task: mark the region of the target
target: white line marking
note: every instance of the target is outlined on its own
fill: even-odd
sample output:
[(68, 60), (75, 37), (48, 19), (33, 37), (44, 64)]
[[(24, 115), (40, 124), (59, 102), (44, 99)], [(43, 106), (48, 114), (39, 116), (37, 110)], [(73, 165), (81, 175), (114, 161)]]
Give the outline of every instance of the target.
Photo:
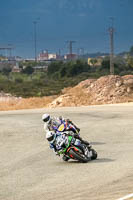
[(133, 193), (131, 194), (130, 194), (121, 198), (117, 199), (120, 200), (125, 200), (130, 198), (133, 197)]

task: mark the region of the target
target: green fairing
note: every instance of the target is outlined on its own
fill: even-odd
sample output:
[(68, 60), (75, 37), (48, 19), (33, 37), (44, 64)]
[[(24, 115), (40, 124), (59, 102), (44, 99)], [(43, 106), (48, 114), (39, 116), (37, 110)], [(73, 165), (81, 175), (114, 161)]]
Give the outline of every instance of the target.
[[(67, 144), (66, 149), (65, 147), (62, 151), (58, 152), (59, 155), (65, 153), (70, 145), (72, 140), (72, 136), (68, 136), (68, 146)], [(80, 149), (78, 147), (75, 148)]]
[(65, 149), (61, 150), (63, 151), (58, 152), (58, 154), (62, 154), (66, 152), (71, 143), (72, 137), (73, 136), (68, 136), (68, 144)]

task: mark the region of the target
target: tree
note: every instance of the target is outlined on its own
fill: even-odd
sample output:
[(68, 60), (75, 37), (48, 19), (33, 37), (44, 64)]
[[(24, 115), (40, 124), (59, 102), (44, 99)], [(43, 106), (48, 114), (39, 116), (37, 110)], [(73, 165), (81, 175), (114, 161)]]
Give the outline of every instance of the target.
[(132, 45), (129, 52), (130, 56), (133, 56), (133, 47)]
[(92, 58), (90, 61), (90, 62), (93, 66), (94, 67), (97, 62), (97, 59), (96, 58)]
[(66, 76), (67, 72), (67, 68), (64, 66), (60, 71), (60, 73), (61, 77), (62, 77)]
[(26, 74), (30, 75), (34, 72), (34, 68), (30, 66), (26, 67), (25, 70), (24, 68), (22, 72)]
[(101, 66), (102, 64), (102, 68), (106, 69), (110, 69), (110, 60), (107, 58), (106, 58), (102, 61)]
[(2, 70), (3, 74), (7, 76), (8, 76), (12, 69), (10, 68), (12, 67), (4, 67)]
[(62, 69), (63, 63), (64, 62), (59, 61), (61, 62), (52, 62), (48, 67), (48, 75), (50, 75), (56, 72), (60, 71), (61, 67)]
[(76, 63), (74, 63), (70, 65), (68, 65), (68, 74), (67, 72), (68, 76), (73, 76), (71, 77), (78, 75), (83, 72), (88, 72), (90, 68), (87, 63), (88, 62), (85, 62), (81, 60), (77, 60)]
[(128, 56), (127, 60), (128, 66), (129, 64), (129, 67), (133, 68), (133, 56)]

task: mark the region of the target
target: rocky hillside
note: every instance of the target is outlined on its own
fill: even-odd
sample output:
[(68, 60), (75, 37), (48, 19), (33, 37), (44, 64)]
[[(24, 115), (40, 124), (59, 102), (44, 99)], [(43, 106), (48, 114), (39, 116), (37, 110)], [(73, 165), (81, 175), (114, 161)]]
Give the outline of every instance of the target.
[(108, 75), (110, 76), (105, 76), (98, 79), (88, 79), (84, 81), (83, 81), (76, 86), (72, 88), (67, 88), (62, 91), (62, 95), (57, 98), (51, 103), (47, 106), (50, 107), (73, 106), (91, 105), (106, 104), (120, 103), (129, 102), (133, 102), (133, 75), (120, 76), (116, 75)]

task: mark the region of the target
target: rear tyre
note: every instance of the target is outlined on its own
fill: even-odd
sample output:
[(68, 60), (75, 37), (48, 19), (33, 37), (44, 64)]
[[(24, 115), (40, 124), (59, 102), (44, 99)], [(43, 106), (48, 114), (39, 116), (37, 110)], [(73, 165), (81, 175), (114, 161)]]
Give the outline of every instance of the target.
[(97, 159), (97, 155), (98, 156), (96, 151), (93, 149), (90, 150), (92, 153), (91, 159), (93, 160)]

